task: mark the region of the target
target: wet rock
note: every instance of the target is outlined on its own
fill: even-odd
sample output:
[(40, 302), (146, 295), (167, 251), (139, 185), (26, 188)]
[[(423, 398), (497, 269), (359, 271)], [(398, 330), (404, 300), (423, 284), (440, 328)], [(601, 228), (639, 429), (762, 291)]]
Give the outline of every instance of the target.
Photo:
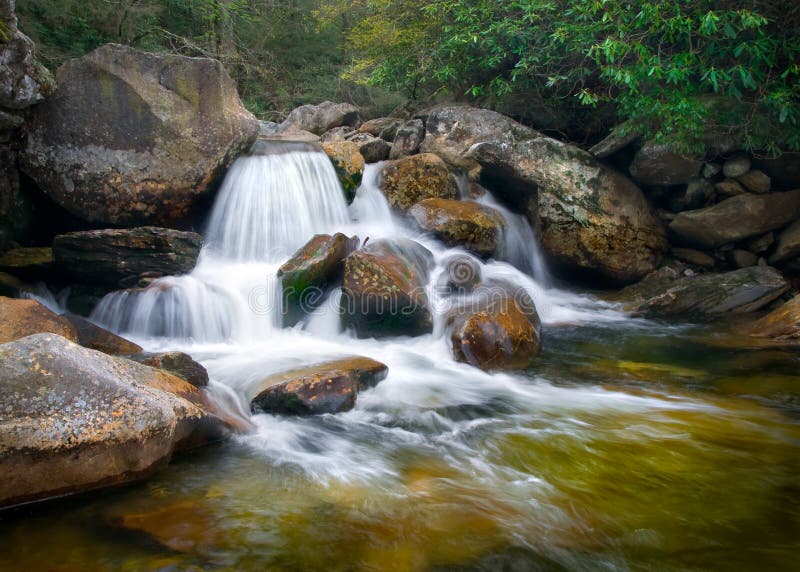
[(153, 277), (186, 273), (193, 270), (202, 245), (202, 238), (199, 234), (155, 227), (141, 227), (130, 229), (112, 229), (75, 232), (56, 236), (53, 243), (54, 258), (59, 266), (77, 278), (96, 284), (102, 284), (113, 287), (119, 285), (122, 280), (132, 280), (132, 285), (142, 275)]
[(476, 160), (468, 155), (470, 148), (477, 143), (492, 141), (498, 144), (520, 141), (538, 136), (538, 132), (522, 125), (503, 115), (493, 111), (463, 106), (465, 107), (444, 107), (433, 110), (427, 117), (425, 138), (419, 150), (425, 153), (434, 153), (443, 159), (447, 164), (468, 172), (479, 166)]
[(380, 175), (379, 185), (392, 208), (401, 211), (406, 211), (414, 205), (424, 199), (431, 198), (453, 199), (457, 198), (457, 187), (445, 163), (438, 156), (428, 153), (424, 153), (388, 162), (382, 168)]
[(696, 250), (684, 248), (672, 248), (672, 255), (677, 259), (686, 262), (690, 264), (707, 268), (713, 268), (715, 261), (713, 257), (703, 252)]
[(191, 553), (210, 553), (225, 545), (227, 535), (216, 514), (193, 499), (176, 502), (159, 503), (158, 507), (151, 511), (125, 514), (110, 520), (109, 525), (146, 535), (148, 539), (174, 552)]
[(383, 139), (371, 136), (367, 133), (359, 133), (348, 139), (358, 146), (360, 152), (366, 163), (374, 163), (388, 159), (391, 149), (391, 145)]
[(335, 141), (322, 144), (326, 154), (330, 157), (343, 189), (348, 203), (351, 203), (362, 180), (365, 166), (364, 158), (361, 154), (358, 147), (355, 143), (348, 141)]
[(744, 268), (754, 266), (758, 263), (758, 256), (746, 250), (740, 249), (734, 249), (727, 252), (726, 255), (727, 259), (731, 265), (737, 268)]
[(528, 200), (536, 203), (534, 223), (538, 223), (542, 246), (553, 266), (562, 273), (584, 275), (618, 284), (631, 283), (656, 268), (667, 248), (664, 230), (640, 189), (620, 173), (603, 165), (587, 152), (547, 137), (540, 136), (511, 145), (493, 142), (474, 145), (470, 152), (482, 165), (485, 176), (516, 193), (516, 203), (523, 204)]
[(359, 132), (366, 133), (382, 139), (388, 142), (394, 141), (398, 130), (404, 123), (404, 120), (394, 117), (381, 117), (364, 122), (358, 129)]
[(181, 225), (206, 204), (223, 170), (258, 137), (259, 123), (241, 104), (234, 81), (228, 76), (220, 62), (211, 59), (147, 53), (112, 43), (63, 64), (57, 73), (58, 89), (54, 96), (35, 108), (20, 161), (24, 171), (57, 203), (79, 218), (95, 223), (128, 226), (153, 224)]
[(683, 242), (703, 248), (713, 248), (762, 234), (780, 228), (800, 216), (800, 190), (781, 193), (774, 193), (767, 195), (742, 195), (729, 198), (711, 207), (680, 213), (668, 227)]
[(473, 291), (476, 286), (481, 282), (482, 276), (481, 268), (478, 262), (471, 257), (466, 255), (456, 255), (449, 258), (445, 263), (445, 271), (441, 274), (437, 283), (437, 288), (441, 294), (467, 294)]
[(341, 309), (344, 326), (354, 329), (359, 337), (379, 337), (405, 335), (421, 335), (432, 331), (432, 319), (425, 290), (433, 260), (431, 253), (417, 243), (409, 240), (377, 240), (346, 257), (342, 290)]
[(126, 360), (81, 347), (53, 334), (39, 334), (0, 346), (0, 400), (5, 406), (0, 415), (0, 508), (137, 480), (166, 465), (174, 451), (220, 439), (228, 434), (227, 426), (211, 412), (213, 407), (204, 393), (172, 375)]
[(715, 184), (715, 191), (720, 197), (727, 198), (747, 193), (745, 188), (738, 182), (732, 179), (727, 179)]
[(337, 103), (326, 101), (318, 105), (304, 105), (294, 109), (280, 125), (282, 131), (293, 129), (307, 131), (319, 136), (333, 128), (342, 126), (357, 127), (361, 124), (360, 114), (358, 108), (348, 103)]
[(73, 325), (65, 318), (56, 314), (37, 301), (29, 299), (17, 299), (0, 296), (0, 343), (5, 343), (38, 333), (49, 333), (56, 334), (77, 343), (79, 339), (78, 333)]
[(503, 287), (483, 289), (466, 304), (456, 308), (448, 315), (447, 324), (453, 356), (457, 360), (487, 371), (523, 369), (533, 364), (540, 351), (541, 341), (541, 324), (533, 302), (522, 289), (515, 290)]
[(723, 174), (729, 178), (736, 178), (742, 176), (750, 170), (751, 162), (749, 158), (745, 155), (738, 155), (725, 161), (723, 165)]
[(638, 183), (649, 186), (670, 186), (687, 184), (693, 179), (698, 177), (703, 166), (703, 162), (695, 156), (677, 153), (671, 150), (669, 146), (648, 141), (636, 154), (629, 168), (631, 176)]
[(34, 57), (34, 42), (18, 29), (13, 0), (0, 0), (0, 108), (15, 109), (25, 109), (44, 100), (55, 88), (52, 76)]
[(419, 152), (421, 144), (425, 137), (425, 126), (421, 120), (417, 119), (413, 119), (404, 123), (397, 131), (393, 143), (389, 158), (393, 160), (408, 156), (413, 155)]
[(500, 249), (505, 224), (502, 215), (495, 209), (474, 202), (435, 198), (421, 200), (408, 211), (410, 216), (422, 229), (430, 232), (448, 246), (461, 246), (483, 258), (495, 257)]
[(183, 352), (175, 351), (160, 353), (140, 353), (133, 353), (127, 357), (132, 360), (153, 368), (161, 370), (180, 378), (195, 387), (200, 388), (206, 387), (209, 382), (209, 378), (208, 373), (204, 366), (195, 361), (190, 355)]
[(771, 187), (771, 180), (766, 174), (758, 170), (753, 170), (737, 177), (737, 181), (743, 185), (748, 191), (758, 194), (764, 194), (769, 192)]
[(80, 316), (68, 313), (63, 315), (75, 329), (77, 333), (77, 341), (81, 346), (111, 355), (121, 355), (136, 354), (143, 351), (140, 346), (101, 327)]
[(780, 264), (798, 257), (800, 257), (800, 219), (786, 228), (778, 235), (777, 244), (769, 260), (771, 264)]
[(759, 320), (753, 325), (751, 333), (754, 337), (763, 338), (767, 338), (776, 341), (785, 342), (791, 344), (800, 344), (800, 295), (796, 295), (790, 300), (768, 314)]
[(359, 239), (355, 237), (349, 238), (339, 232), (334, 235), (316, 235), (279, 268), (277, 274), (282, 284), (282, 299), (284, 311), (284, 324), (292, 325), (323, 302), (326, 291), (341, 281), (344, 265), (344, 259), (358, 247)]
[(351, 410), (355, 404), (358, 392), (373, 387), (387, 376), (388, 370), (386, 365), (365, 357), (351, 357), (305, 367), (272, 375), (257, 384), (250, 393), (251, 408), (255, 411), (260, 410), (265, 412), (298, 415), (331, 414)]
[(726, 314), (738, 314), (757, 311), (775, 300), (788, 290), (789, 286), (779, 271), (769, 267), (755, 266), (725, 273), (700, 275), (680, 278), (661, 277), (651, 278), (646, 285), (636, 285), (629, 290), (623, 290), (621, 297), (629, 300), (628, 309), (652, 315), (665, 316), (683, 315), (689, 317), (714, 317)]

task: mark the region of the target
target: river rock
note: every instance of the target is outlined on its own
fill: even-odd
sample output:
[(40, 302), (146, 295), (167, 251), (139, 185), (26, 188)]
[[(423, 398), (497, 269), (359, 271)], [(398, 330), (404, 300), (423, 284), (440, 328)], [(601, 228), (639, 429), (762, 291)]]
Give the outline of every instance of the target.
[(587, 152), (547, 137), (539, 136), (512, 145), (490, 142), (475, 145), (469, 153), (482, 164), (484, 174), (517, 195), (515, 202), (522, 205), (526, 200), (534, 201), (537, 207), (534, 213), (542, 245), (552, 265), (563, 273), (598, 277), (606, 281), (618, 284), (634, 282), (656, 268), (667, 248), (664, 230), (640, 189), (622, 174), (602, 164)]
[(190, 355), (183, 352), (176, 351), (157, 353), (141, 352), (126, 356), (131, 360), (136, 361), (150, 367), (164, 371), (180, 378), (195, 387), (200, 388), (208, 386), (209, 380), (209, 376), (206, 368), (194, 360)]
[(745, 188), (738, 182), (732, 179), (727, 179), (715, 184), (715, 191), (718, 196), (723, 198), (727, 198), (747, 193)]
[(751, 166), (751, 162), (749, 157), (745, 155), (738, 155), (725, 161), (723, 165), (723, 174), (729, 178), (737, 178), (743, 175), (749, 171)]
[(341, 280), (344, 267), (344, 259), (358, 247), (359, 239), (355, 237), (349, 238), (343, 234), (337, 233), (333, 236), (325, 234), (315, 236), (278, 269), (277, 275), (281, 281), (284, 324), (292, 325), (323, 302), (325, 292)]
[(713, 184), (702, 178), (698, 178), (690, 181), (685, 188), (670, 193), (669, 202), (669, 207), (675, 212), (680, 212), (686, 210), (691, 210), (701, 208), (708, 205), (714, 195), (715, 190)]
[(84, 347), (102, 352), (109, 355), (123, 355), (136, 354), (143, 351), (140, 346), (97, 325), (82, 317), (75, 314), (68, 313), (63, 315), (75, 329), (77, 333), (77, 340), (80, 345)]
[(432, 318), (425, 289), (434, 259), (429, 251), (414, 241), (400, 239), (374, 241), (346, 258), (342, 289), (341, 308), (343, 323), (354, 330), (359, 337), (379, 337), (405, 335), (420, 335), (432, 332)]
[[(203, 240), (199, 234), (155, 227), (141, 227), (130, 229), (113, 229), (75, 232), (56, 236), (53, 243), (53, 252), (56, 263), (75, 277), (93, 283), (116, 287), (124, 280), (136, 280), (143, 274), (153, 277), (187, 273), (194, 268)], [(123, 288), (133, 284), (122, 284)]]
[(770, 263), (775, 264), (780, 264), (798, 257), (800, 257), (800, 219), (786, 228), (778, 235), (777, 244), (772, 254), (769, 259)]
[(457, 188), (455, 182), (443, 160), (437, 156), (429, 153), (423, 153), (388, 162), (381, 169), (379, 180), (379, 185), (392, 208), (404, 212), (423, 199), (432, 198), (455, 199), (457, 195)]
[(752, 252), (742, 249), (733, 249), (725, 253), (729, 263), (736, 268), (744, 268), (754, 266), (758, 263), (758, 256)]
[(0, 0), (0, 108), (17, 110), (27, 108), (42, 101), (56, 88), (51, 74), (35, 59), (34, 44), (31, 39), (18, 30), (15, 12), (14, 0)]
[(700, 266), (706, 268), (713, 268), (715, 264), (715, 259), (706, 253), (697, 250), (684, 248), (673, 248), (671, 252), (674, 258), (696, 266)]
[(435, 154), (442, 158), (447, 164), (468, 172), (479, 166), (475, 159), (467, 155), (469, 150), (476, 144), (490, 141), (509, 144), (537, 136), (538, 132), (522, 125), (499, 113), (489, 110), (463, 106), (465, 107), (443, 107), (434, 110), (427, 115), (425, 137), (420, 148), (422, 152)]
[(743, 185), (748, 191), (758, 194), (764, 194), (769, 192), (771, 187), (771, 180), (766, 174), (758, 170), (753, 170), (737, 177), (737, 181)]
[(65, 317), (59, 316), (37, 301), (30, 299), (17, 299), (0, 296), (0, 343), (5, 343), (38, 333), (49, 333), (56, 334), (74, 342), (79, 342), (79, 335), (75, 328)]
[(293, 129), (306, 131), (316, 135), (320, 135), (333, 128), (342, 126), (357, 127), (361, 124), (360, 114), (358, 108), (348, 103), (335, 103), (326, 101), (318, 105), (303, 105), (291, 111), (288, 116), (280, 125), (281, 132)]
[(241, 105), (234, 82), (217, 60), (141, 52), (130, 47), (110, 44), (62, 65), (57, 72), (58, 88), (54, 95), (34, 110), (21, 160), (23, 170), (57, 203), (85, 221), (122, 226), (183, 224), (209, 201), (216, 183), (227, 166), (253, 143), (259, 133), (259, 121)]
[(388, 159), (391, 149), (391, 144), (381, 138), (375, 137), (367, 133), (357, 133), (348, 140), (356, 144), (366, 163), (374, 163)]
[(757, 254), (764, 254), (775, 242), (775, 233), (771, 232), (752, 238), (745, 242), (746, 249)]
[(684, 243), (708, 249), (715, 248), (723, 245), (766, 233), (784, 226), (800, 215), (800, 190), (764, 195), (746, 194), (729, 198), (711, 207), (680, 213), (668, 227)]
[(638, 299), (628, 304), (628, 309), (652, 315), (665, 316), (683, 315), (689, 317), (714, 317), (729, 313), (738, 314), (756, 311), (766, 306), (778, 298), (789, 289), (789, 285), (779, 271), (771, 267), (755, 266), (724, 273), (717, 273), (678, 278), (671, 280), (651, 280), (647, 287), (622, 292), (622, 297), (633, 297)]
[(0, 255), (0, 270), (6, 271), (26, 280), (33, 281), (43, 281), (53, 277), (55, 267), (52, 248), (48, 247), (20, 247), (11, 249)]
[(404, 124), (404, 120), (396, 117), (381, 117), (364, 122), (358, 129), (359, 132), (366, 133), (382, 139), (388, 142), (393, 142), (396, 136), (398, 129)]
[(5, 404), (0, 414), (0, 508), (137, 480), (166, 465), (174, 451), (220, 439), (227, 434), (227, 426), (209, 410), (213, 405), (200, 390), (169, 374), (126, 360), (81, 347), (53, 334), (37, 334), (0, 346), (0, 403)]
[(792, 344), (800, 344), (800, 295), (793, 296), (793, 298), (759, 320), (753, 325), (751, 335), (760, 338), (767, 338), (776, 341), (784, 342)]
[(333, 164), (345, 194), (348, 203), (351, 203), (362, 180), (365, 166), (365, 161), (360, 152), (358, 145), (350, 141), (335, 141), (322, 144), (323, 148)]
[(320, 141), (323, 143), (338, 141), (345, 141), (350, 136), (357, 133), (354, 128), (347, 126), (340, 126), (327, 131), (320, 137)]
[(671, 150), (669, 146), (648, 141), (636, 154), (629, 167), (630, 174), (637, 183), (648, 186), (669, 186), (686, 184), (698, 177), (703, 166), (702, 160), (695, 156), (677, 153)]
[(496, 256), (500, 248), (505, 225), (503, 217), (496, 209), (473, 202), (433, 198), (420, 201), (408, 211), (410, 216), (422, 229), (430, 232), (448, 246), (461, 246), (483, 258)]
[(500, 288), (495, 287), (482, 290), (465, 305), (457, 307), (448, 315), (447, 324), (453, 356), (458, 361), (470, 364), (484, 370), (505, 370), (524, 369), (533, 364), (540, 351), (541, 339), (541, 324), (533, 302), (522, 289)]
[(404, 123), (396, 132), (391, 149), (389, 158), (393, 160), (408, 156), (413, 155), (419, 152), (421, 144), (425, 137), (425, 125), (420, 119), (414, 119)]
[(322, 363), (272, 375), (255, 385), (251, 391), (250, 401), (252, 410), (273, 413), (298, 415), (331, 414), (349, 410), (354, 407), (358, 392), (373, 387), (387, 376), (388, 370), (386, 365), (365, 357), (352, 357)]

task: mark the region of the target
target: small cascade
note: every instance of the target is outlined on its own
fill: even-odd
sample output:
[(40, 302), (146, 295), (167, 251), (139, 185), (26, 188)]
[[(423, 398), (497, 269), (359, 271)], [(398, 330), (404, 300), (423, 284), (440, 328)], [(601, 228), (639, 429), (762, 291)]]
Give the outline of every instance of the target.
[(392, 213), (386, 198), (379, 188), (379, 178), (383, 163), (367, 164), (361, 184), (350, 207), (350, 213), (358, 231), (365, 236), (378, 237), (394, 236), (398, 231), (399, 225)]

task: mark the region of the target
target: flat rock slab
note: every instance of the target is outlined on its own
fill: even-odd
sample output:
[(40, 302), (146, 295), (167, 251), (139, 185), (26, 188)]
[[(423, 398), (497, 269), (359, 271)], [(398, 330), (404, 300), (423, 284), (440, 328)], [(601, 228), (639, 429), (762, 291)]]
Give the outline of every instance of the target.
[(353, 408), (358, 392), (373, 387), (385, 378), (388, 372), (388, 367), (380, 362), (364, 357), (351, 357), (309, 366), (269, 376), (258, 384), (251, 392), (251, 408), (255, 411), (286, 414), (307, 415), (342, 412)]

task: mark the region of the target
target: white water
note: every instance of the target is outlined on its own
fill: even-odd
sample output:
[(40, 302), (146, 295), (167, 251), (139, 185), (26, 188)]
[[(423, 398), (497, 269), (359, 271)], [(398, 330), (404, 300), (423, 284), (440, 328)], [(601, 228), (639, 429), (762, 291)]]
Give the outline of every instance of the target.
[[(450, 249), (410, 228), (407, 223), (392, 214), (376, 183), (379, 166), (368, 165), (362, 186), (348, 209), (335, 174), (324, 153), (297, 152), (280, 155), (241, 158), (233, 166), (216, 201), (207, 234), (207, 244), (194, 271), (190, 275), (160, 279), (145, 290), (110, 294), (99, 304), (91, 318), (152, 350), (179, 349), (190, 353), (208, 368), (215, 395), (228, 401), (231, 408), (248, 409), (242, 397), (250, 386), (269, 374), (345, 355), (366, 355), (389, 365), (389, 377), (374, 389), (360, 394), (355, 411), (338, 415), (335, 431), (322, 419), (299, 419), (256, 415), (257, 431), (240, 439), (277, 463), (297, 464), (319, 478), (370, 478), (392, 472), (391, 463), (378, 449), (398, 439), (421, 443), (443, 438), (449, 447), (468, 449), (457, 426), (436, 412), (441, 408), (507, 402), (518, 415), (535, 410), (606, 409), (636, 410), (666, 407), (662, 401), (592, 388), (556, 388), (542, 379), (509, 374), (489, 374), (452, 360), (442, 322), (452, 300), (438, 294), (435, 285), (445, 260), (462, 249)], [(306, 321), (291, 329), (281, 329), (277, 267), (316, 233), (338, 231), (365, 238), (410, 238), (420, 241), (433, 253), (436, 263), (428, 289), (435, 333), (419, 337), (382, 340), (358, 340), (342, 330), (337, 312), (340, 291), (336, 290)], [(541, 284), (548, 278), (531, 229), (523, 219), (504, 211), (510, 226), (505, 245), (507, 258), (519, 266), (496, 260), (480, 265), (484, 278), (505, 279), (526, 289), (536, 304), (544, 325), (630, 322), (609, 304)], [(368, 435), (378, 440), (373, 448), (356, 442)], [(669, 407), (688, 407), (692, 405), (673, 400)], [(498, 208), (491, 196), (481, 202)]]

